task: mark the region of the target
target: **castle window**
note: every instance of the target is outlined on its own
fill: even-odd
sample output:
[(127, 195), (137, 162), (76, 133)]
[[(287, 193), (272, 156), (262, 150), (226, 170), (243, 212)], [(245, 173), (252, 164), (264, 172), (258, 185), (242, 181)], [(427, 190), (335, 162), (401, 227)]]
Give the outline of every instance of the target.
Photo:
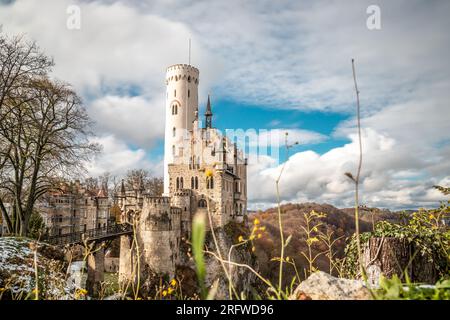
[(175, 149), (175, 145), (173, 145), (172, 148), (172, 153), (174, 157), (176, 152)]
[(195, 185), (195, 189), (198, 189), (198, 177), (195, 177), (194, 182)]
[(176, 135), (176, 129), (177, 128), (173, 127), (173, 137), (177, 136)]
[(176, 88), (174, 91), (174, 97), (176, 97)]
[(208, 177), (206, 181), (207, 187), (207, 189), (213, 189), (214, 187), (214, 180), (212, 176), (210, 177)]
[(179, 178), (177, 176), (176, 183), (176, 189), (178, 190), (180, 186)]
[(190, 90), (188, 90), (188, 99), (190, 96)]
[(195, 188), (194, 177), (191, 177), (191, 189), (194, 189)]
[(183, 189), (183, 177), (181, 177), (180, 180), (180, 189)]
[(177, 104), (173, 104), (172, 107), (172, 115), (176, 115), (178, 112), (178, 106)]

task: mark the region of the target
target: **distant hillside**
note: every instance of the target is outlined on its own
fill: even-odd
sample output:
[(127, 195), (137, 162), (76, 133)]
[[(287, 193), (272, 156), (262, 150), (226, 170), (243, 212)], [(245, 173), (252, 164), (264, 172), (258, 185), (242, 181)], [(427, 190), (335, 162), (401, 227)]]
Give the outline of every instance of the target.
[[(285, 237), (292, 235), (292, 239), (287, 248), (285, 255), (294, 260), (301, 277), (304, 276), (303, 270), (307, 267), (307, 260), (300, 254), (307, 251), (306, 237), (300, 226), (305, 226), (305, 222), (303, 213), (307, 213), (313, 210), (317, 212), (328, 214), (323, 220), (322, 231), (330, 230), (334, 232), (335, 238), (342, 237), (336, 244), (337, 257), (343, 257), (345, 247), (347, 238), (353, 234), (355, 230), (354, 215), (354, 208), (349, 208), (339, 209), (329, 204), (304, 203), (300, 204), (286, 204), (281, 206), (283, 226)], [(250, 222), (257, 218), (261, 221), (261, 225), (266, 226), (266, 233), (264, 237), (255, 241), (256, 251), (261, 273), (275, 283), (278, 278), (278, 262), (270, 261), (272, 257), (279, 257), (280, 253), (280, 239), (277, 214), (278, 208), (272, 208), (265, 211), (253, 213), (249, 216)], [(372, 223), (382, 220), (397, 221), (401, 218), (398, 213), (374, 208), (367, 208), (365, 207), (360, 209), (360, 226), (361, 232), (372, 231)], [(329, 260), (324, 256), (320, 256), (317, 260), (316, 267), (321, 270), (329, 272)], [(294, 270), (292, 266), (288, 266), (284, 272), (286, 282), (290, 281), (295, 274)], [(313, 254), (325, 251), (326, 247), (324, 243), (320, 242), (315, 242), (313, 249)]]

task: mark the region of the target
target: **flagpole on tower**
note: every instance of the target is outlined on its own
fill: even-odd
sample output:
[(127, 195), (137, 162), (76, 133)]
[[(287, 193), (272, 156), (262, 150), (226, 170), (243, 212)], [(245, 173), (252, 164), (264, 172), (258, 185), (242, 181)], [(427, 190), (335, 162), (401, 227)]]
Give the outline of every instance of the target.
[(189, 65), (191, 65), (191, 38), (189, 38)]

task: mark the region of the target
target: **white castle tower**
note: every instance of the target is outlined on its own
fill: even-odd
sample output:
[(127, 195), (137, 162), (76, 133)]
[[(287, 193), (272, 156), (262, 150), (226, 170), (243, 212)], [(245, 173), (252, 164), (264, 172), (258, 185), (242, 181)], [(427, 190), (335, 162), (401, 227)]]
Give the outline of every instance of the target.
[(188, 138), (187, 132), (192, 130), (194, 120), (198, 113), (198, 94), (199, 70), (191, 65), (183, 64), (176, 64), (167, 68), (166, 77), (166, 107), (165, 130), (164, 170), (164, 195), (169, 196), (169, 178), (168, 165), (174, 163), (174, 159), (175, 155), (183, 155), (183, 140)]

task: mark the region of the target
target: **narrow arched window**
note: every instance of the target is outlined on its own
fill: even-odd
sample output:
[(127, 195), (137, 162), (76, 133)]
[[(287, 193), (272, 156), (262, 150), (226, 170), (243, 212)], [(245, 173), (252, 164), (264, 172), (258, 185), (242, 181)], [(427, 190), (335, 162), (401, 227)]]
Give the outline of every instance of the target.
[(194, 177), (191, 177), (191, 189), (194, 189), (195, 188)]
[(176, 189), (178, 190), (180, 185), (179, 184), (179, 179), (177, 176), (176, 183)]
[(174, 97), (176, 97), (176, 88), (174, 91)]
[(174, 157), (175, 155), (175, 145), (173, 145), (172, 148), (172, 153)]
[(190, 90), (188, 90), (188, 99), (190, 96)]
[(176, 129), (177, 128), (173, 127), (173, 137), (177, 136), (176, 135)]
[(183, 189), (183, 177), (181, 177), (180, 180), (180, 189)]
[(195, 177), (195, 182), (194, 180), (195, 184), (195, 189), (198, 189), (198, 177)]

